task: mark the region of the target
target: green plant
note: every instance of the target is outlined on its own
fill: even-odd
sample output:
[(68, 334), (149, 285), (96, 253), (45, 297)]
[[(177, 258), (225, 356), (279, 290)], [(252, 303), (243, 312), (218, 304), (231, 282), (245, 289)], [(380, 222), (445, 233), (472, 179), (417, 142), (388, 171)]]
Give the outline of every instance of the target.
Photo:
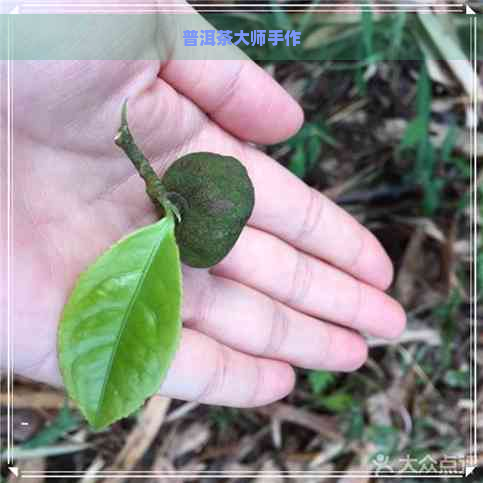
[[(410, 181), (421, 186), (424, 194), (422, 204), (423, 213), (427, 216), (433, 215), (441, 205), (441, 194), (444, 187), (444, 181), (438, 177), (436, 168), (437, 160), (436, 154), (429, 135), (431, 111), (431, 81), (424, 63), (418, 78), (416, 106), (417, 115), (408, 125), (397, 151), (400, 153), (409, 149), (415, 151), (415, 165), (409, 176)], [(451, 129), (447, 138), (443, 144), (442, 158), (449, 156), (454, 144), (454, 136)]]
[(333, 146), (337, 146), (337, 142), (328, 130), (324, 123), (321, 121), (318, 123), (312, 123), (308, 122), (304, 124), (300, 131), (284, 144), (291, 148), (292, 152), (288, 168), (296, 175), (301, 178), (304, 178), (319, 160), (323, 144)]
[(312, 405), (315, 407), (320, 407), (331, 412), (339, 413), (350, 409), (354, 404), (354, 400), (351, 394), (344, 389), (333, 390), (333, 387), (337, 381), (335, 375), (327, 371), (321, 370), (317, 371), (313, 370), (308, 373), (308, 381), (312, 392), (314, 396)]
[(308, 379), (311, 389), (314, 395), (320, 395), (330, 387), (335, 381), (335, 375), (327, 371), (321, 370), (313, 370), (309, 372)]
[(58, 337), (59, 363), (66, 389), (94, 429), (102, 428), (138, 409), (144, 401), (158, 390), (176, 352), (180, 338), (182, 290), (181, 260), (195, 267), (209, 267), (223, 258), (233, 246), (252, 211), (254, 202), (253, 187), (245, 169), (236, 159), (211, 153), (193, 153), (176, 160), (162, 179), (158, 178), (147, 159), (136, 144), (128, 127), (127, 102), (123, 105), (121, 126), (114, 142), (124, 151), (146, 183), (146, 190), (162, 218), (157, 222), (133, 233), (116, 243), (96, 260), (79, 278), (62, 314)]
[[(477, 257), (477, 277), (478, 297), (480, 300), (483, 296), (483, 234), (480, 228), (479, 236), (478, 247), (476, 255)], [(481, 207), (482, 200), (483, 198), (482, 194), (481, 194), (483, 190), (480, 190), (480, 197), (479, 195), (480, 200), (479, 202)]]
[(377, 454), (382, 454), (391, 459), (396, 456), (400, 436), (398, 429), (392, 426), (384, 425), (378, 425), (374, 424), (367, 427), (365, 431), (365, 436), (368, 442), (369, 441), (376, 447), (376, 451), (373, 457), (374, 459)]
[(22, 449), (31, 449), (54, 444), (68, 432), (76, 429), (79, 425), (81, 418), (69, 408), (67, 404), (64, 405), (50, 424), (44, 428), (32, 438), (22, 445)]
[(214, 406), (210, 408), (208, 415), (209, 420), (215, 424), (220, 432), (223, 433), (227, 431), (240, 421), (243, 417), (243, 415), (239, 409), (230, 407)]
[(457, 314), (462, 302), (461, 296), (457, 290), (453, 290), (449, 297), (447, 302), (435, 308), (434, 313), (436, 319), (440, 322), (441, 326), (442, 347), (439, 353), (439, 355), (442, 367), (446, 370), (451, 366), (452, 353), (454, 352), (455, 348), (454, 340), (457, 333), (456, 327), (458, 318)]

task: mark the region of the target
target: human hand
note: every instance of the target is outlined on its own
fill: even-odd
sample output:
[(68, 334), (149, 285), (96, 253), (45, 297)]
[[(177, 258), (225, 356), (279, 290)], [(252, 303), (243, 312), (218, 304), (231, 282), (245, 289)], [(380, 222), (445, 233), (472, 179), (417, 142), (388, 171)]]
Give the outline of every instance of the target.
[[(383, 293), (392, 280), (392, 264), (374, 236), (334, 203), (310, 188), (248, 142), (275, 143), (295, 133), (304, 119), (300, 108), (265, 72), (249, 61), (178, 61), (65, 61), (15, 62), (13, 251), (14, 265), (12, 314), (15, 370), (20, 374), (54, 384), (61, 384), (56, 355), (56, 333), (61, 311), (78, 275), (116, 240), (139, 227), (155, 221), (155, 213), (141, 181), (127, 159), (114, 144), (123, 99), (129, 97), (129, 123), (136, 140), (159, 173), (173, 161), (187, 152), (210, 151), (236, 157), (245, 165), (254, 184), (256, 201), (254, 212), (235, 247), (221, 263), (208, 271), (184, 267), (183, 331), (181, 345), (160, 391), (170, 397), (243, 407), (264, 404), (285, 396), (295, 384), (293, 366), (340, 371), (356, 370), (367, 358), (367, 346), (360, 332), (388, 338), (397, 337), (404, 328), (405, 316), (399, 304)], [(6, 104), (1, 105), (2, 117), (6, 112)]]

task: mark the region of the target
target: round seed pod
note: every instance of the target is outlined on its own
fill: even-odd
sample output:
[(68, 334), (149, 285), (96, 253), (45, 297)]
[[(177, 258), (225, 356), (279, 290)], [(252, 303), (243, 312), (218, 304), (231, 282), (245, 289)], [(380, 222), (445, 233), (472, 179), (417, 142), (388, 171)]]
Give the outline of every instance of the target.
[(181, 215), (181, 221), (177, 224), (175, 232), (183, 263), (198, 268), (211, 267), (223, 259), (233, 247), (252, 212), (254, 204), (254, 189), (245, 167), (235, 158), (206, 152), (190, 153), (178, 159), (169, 167), (162, 178), (162, 182), (168, 194), (169, 200), (176, 205)]

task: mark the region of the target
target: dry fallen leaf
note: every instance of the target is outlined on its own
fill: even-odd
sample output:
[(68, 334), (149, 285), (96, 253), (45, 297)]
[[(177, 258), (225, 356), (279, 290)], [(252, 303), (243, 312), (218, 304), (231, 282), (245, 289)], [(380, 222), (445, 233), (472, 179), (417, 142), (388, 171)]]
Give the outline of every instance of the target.
[(255, 408), (256, 411), (266, 416), (279, 419), (281, 421), (291, 422), (320, 433), (331, 439), (339, 439), (343, 437), (338, 430), (337, 425), (334, 418), (313, 413), (301, 408), (297, 408), (288, 404), (282, 403), (275, 403), (271, 405)]
[(406, 307), (410, 306), (418, 289), (417, 283), (419, 276), (419, 272), (421, 268), (421, 258), (422, 246), (426, 235), (422, 226), (415, 229), (407, 246), (402, 260), (401, 267), (397, 275), (394, 291), (397, 299)]
[[(105, 471), (121, 471), (125, 472), (131, 470), (141, 459), (156, 437), (163, 422), (171, 400), (168, 398), (155, 395), (151, 398), (144, 407), (136, 425), (129, 435), (122, 449), (111, 466)], [(120, 477), (118, 478), (109, 478), (109, 481), (114, 481), (118, 482), (125, 481), (125, 478)]]
[(203, 449), (204, 446), (209, 440), (211, 433), (208, 425), (195, 422), (182, 431), (177, 432), (172, 444), (168, 450), (167, 454), (168, 458), (172, 461), (186, 454), (193, 452), (197, 452)]

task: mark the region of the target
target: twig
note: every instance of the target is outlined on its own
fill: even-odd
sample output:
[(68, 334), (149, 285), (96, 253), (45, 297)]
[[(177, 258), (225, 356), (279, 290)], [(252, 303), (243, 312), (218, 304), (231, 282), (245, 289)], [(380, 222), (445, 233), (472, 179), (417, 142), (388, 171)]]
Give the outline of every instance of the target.
[[(47, 446), (43, 447), (24, 449), (20, 447), (12, 447), (11, 454), (12, 458), (16, 460), (22, 460), (67, 454), (81, 451), (90, 447), (92, 445), (85, 443), (81, 444), (64, 444)], [(2, 453), (0, 456), (0, 461), (6, 461), (6, 453)]]
[[(144, 455), (146, 451), (150, 446), (157, 435), (162, 424), (171, 400), (168, 398), (157, 396), (153, 396), (147, 403), (137, 424), (128, 437), (124, 446), (112, 465), (107, 471), (128, 471), (132, 469)], [(126, 478), (118, 477), (120, 478), (109, 478), (110, 481), (122, 482)]]
[[(43, 389), (41, 390), (37, 389), (33, 390), (20, 388), (15, 388), (15, 397), (13, 400), (13, 408), (33, 408), (41, 410), (60, 409), (65, 405), (65, 395), (59, 392)], [(0, 394), (0, 405), (7, 405), (7, 394)], [(70, 407), (75, 407), (75, 405), (71, 400), (68, 403)]]
[(160, 179), (151, 166), (149, 161), (141, 150), (137, 145), (128, 127), (127, 114), (127, 98), (122, 107), (121, 125), (114, 139), (115, 144), (123, 150), (145, 182), (146, 186), (146, 191), (157, 210), (163, 216), (168, 213), (173, 212), (180, 221), (180, 216), (179, 212), (175, 205), (169, 201), (167, 193)]
[(99, 479), (97, 473), (102, 470), (103, 466), (104, 466), (105, 462), (103, 458), (98, 455), (92, 462), (87, 469), (84, 474), (80, 482), (81, 483), (93, 483)]
[(172, 411), (166, 416), (165, 421), (166, 423), (170, 423), (184, 416), (196, 408), (201, 404), (195, 401), (191, 401), (184, 404), (178, 408)]
[(279, 419), (281, 422), (285, 421), (294, 423), (324, 435), (329, 438), (337, 440), (342, 438), (342, 435), (337, 431), (335, 421), (333, 418), (321, 416), (302, 409), (299, 409), (287, 404), (281, 403), (277, 403), (257, 408), (254, 410), (266, 416)]
[(410, 342), (423, 342), (429, 345), (434, 346), (441, 345), (441, 339), (439, 334), (436, 330), (430, 329), (409, 329), (396, 340), (392, 341), (384, 339), (374, 338), (368, 338), (368, 347), (394, 346)]

